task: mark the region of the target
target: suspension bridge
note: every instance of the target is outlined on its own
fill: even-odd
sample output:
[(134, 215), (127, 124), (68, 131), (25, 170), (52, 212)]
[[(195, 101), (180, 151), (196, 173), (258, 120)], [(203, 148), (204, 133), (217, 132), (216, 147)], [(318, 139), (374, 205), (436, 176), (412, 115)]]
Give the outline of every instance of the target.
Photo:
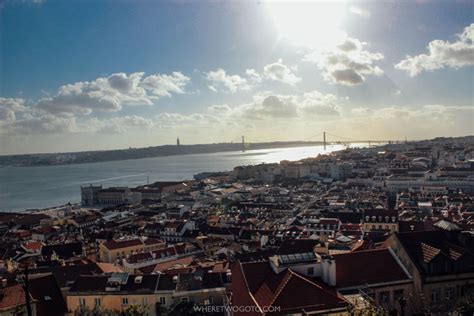
[[(389, 144), (396, 144), (404, 142), (407, 142), (407, 140), (391, 140), (369, 139), (355, 139), (347, 137), (337, 135), (325, 131), (300, 140), (292, 141), (295, 142), (305, 142), (318, 143), (323, 146), (325, 151), (327, 146), (332, 145), (341, 145), (348, 146), (351, 144), (368, 144), (369, 149), (372, 145)], [(267, 143), (270, 141), (261, 141), (254, 139), (250, 139), (242, 135), (241, 138), (232, 140), (232, 142), (241, 142), (242, 146), (242, 152), (249, 148), (252, 143)]]

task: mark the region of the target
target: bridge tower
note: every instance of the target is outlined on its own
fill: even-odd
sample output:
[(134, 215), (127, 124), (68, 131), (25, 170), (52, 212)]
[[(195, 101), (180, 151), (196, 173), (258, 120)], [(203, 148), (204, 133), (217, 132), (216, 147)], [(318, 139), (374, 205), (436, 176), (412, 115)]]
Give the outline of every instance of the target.
[(326, 150), (326, 133), (324, 130), (323, 135), (323, 140), (324, 146), (324, 150)]

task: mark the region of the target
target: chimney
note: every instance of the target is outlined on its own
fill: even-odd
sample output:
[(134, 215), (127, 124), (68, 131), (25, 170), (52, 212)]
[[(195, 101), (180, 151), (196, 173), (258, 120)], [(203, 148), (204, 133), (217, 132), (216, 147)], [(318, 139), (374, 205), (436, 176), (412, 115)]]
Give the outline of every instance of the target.
[(336, 284), (336, 264), (333, 256), (327, 255), (322, 258), (322, 277), (323, 281), (331, 286), (335, 286)]

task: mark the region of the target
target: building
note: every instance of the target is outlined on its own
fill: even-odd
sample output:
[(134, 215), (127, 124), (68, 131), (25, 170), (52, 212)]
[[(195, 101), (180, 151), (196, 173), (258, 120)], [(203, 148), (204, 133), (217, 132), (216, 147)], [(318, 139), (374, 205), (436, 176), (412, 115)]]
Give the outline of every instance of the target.
[(165, 243), (163, 241), (152, 238), (140, 239), (142, 238), (130, 238), (132, 239), (114, 240), (109, 240), (99, 245), (99, 257), (102, 262), (110, 263), (114, 263), (118, 260), (126, 258), (128, 256), (138, 253), (157, 250), (165, 247)]
[(352, 165), (349, 163), (339, 163), (331, 165), (330, 169), (330, 173), (331, 177), (335, 180), (345, 180), (351, 176), (352, 174)]
[[(232, 283), (231, 288), (232, 294), (229, 304), (235, 307), (234, 315), (279, 315), (290, 314), (299, 315), (303, 314), (328, 315), (349, 315), (348, 311), (349, 303), (332, 289), (321, 282), (289, 268), (276, 272), (269, 261), (258, 261), (245, 263), (237, 262), (232, 269)], [(240, 306), (247, 308), (239, 310)]]
[(439, 229), (435, 231), (429, 231), (398, 233), (392, 234), (385, 243), (392, 248), (413, 278), (414, 284), (414, 295), (420, 298), (424, 296), (424, 300), (420, 300), (417, 307), (421, 310), (436, 313), (446, 313), (453, 306), (455, 301), (462, 296), (474, 291), (474, 270), (473, 235), (469, 232)]
[(363, 228), (364, 232), (396, 232), (399, 230), (398, 219), (398, 213), (396, 210), (376, 209), (368, 209), (364, 210), (363, 221)]
[(67, 294), (67, 304), (70, 311), (77, 312), (87, 310), (102, 313), (109, 311), (118, 311), (123, 312), (132, 309), (141, 311), (150, 316), (161, 315), (164, 310), (172, 310), (181, 303), (193, 303), (203, 306), (212, 305), (223, 306), (227, 279), (220, 273), (211, 273), (200, 271), (193, 273), (186, 273), (174, 275), (164, 274), (131, 275), (127, 273), (113, 273), (109, 275), (102, 275), (80, 276), (76, 281)]
[[(363, 297), (369, 297), (372, 302), (386, 313), (396, 311), (401, 314), (399, 302), (401, 298), (408, 299), (413, 291), (413, 281), (411, 275), (397, 257), (392, 249), (388, 248), (382, 249), (364, 250), (340, 254), (336, 254), (332, 258), (328, 258), (334, 268), (335, 277), (329, 278), (335, 280), (332, 285), (336, 287), (338, 292), (344, 295), (352, 295), (357, 294)], [(406, 312), (410, 311), (406, 308)]]
[(144, 275), (136, 276), (125, 273), (113, 273), (110, 275), (98, 275), (80, 276), (71, 287), (67, 295), (67, 305), (69, 310), (73, 312), (78, 312), (87, 310), (100, 312), (113, 311), (125, 311), (132, 306), (140, 310), (146, 311), (150, 315), (157, 315), (156, 308), (159, 308), (159, 303), (171, 300), (173, 289), (173, 284), (160, 284), (160, 275)]
[(99, 203), (98, 198), (98, 193), (102, 188), (102, 186), (93, 186), (92, 184), (89, 186), (81, 186), (81, 205), (86, 206), (93, 206), (98, 204)]

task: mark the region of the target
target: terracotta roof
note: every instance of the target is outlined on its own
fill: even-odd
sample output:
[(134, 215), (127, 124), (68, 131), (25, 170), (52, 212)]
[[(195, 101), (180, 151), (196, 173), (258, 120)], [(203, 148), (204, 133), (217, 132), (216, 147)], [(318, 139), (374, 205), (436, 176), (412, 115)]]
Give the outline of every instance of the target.
[(432, 247), (424, 243), (421, 243), (421, 249), (423, 260), (424, 262), (428, 263), (432, 261), (441, 251), (440, 249)]
[(67, 311), (67, 306), (60, 289), (53, 275), (49, 274), (36, 278), (31, 278), (29, 288), (31, 294), (33, 298), (36, 302), (37, 315), (58, 316), (64, 315)]
[[(141, 275), (141, 282), (136, 282), (135, 279), (137, 276), (133, 275), (129, 275), (126, 284), (121, 285), (118, 292), (139, 293), (149, 293), (154, 292), (157, 287), (157, 284), (159, 280), (159, 275)], [(107, 283), (110, 276), (106, 275), (90, 276), (80, 276), (71, 288), (69, 293), (81, 292), (79, 293), (88, 292), (106, 292)], [(111, 293), (117, 293), (116, 291)]]
[(397, 281), (409, 280), (410, 278), (404, 270), (392, 252), (387, 248), (381, 249), (364, 250), (360, 251), (334, 255), (336, 267), (336, 286), (340, 288), (357, 286), (369, 284), (373, 284)]
[(263, 262), (238, 263), (242, 268), (243, 276), (248, 286), (248, 289), (239, 289), (239, 291), (249, 291), (252, 295), (259, 306), (279, 306), (282, 313), (292, 313), (304, 310), (307, 311), (313, 311), (342, 308), (346, 308), (348, 304), (343, 298), (337, 295), (337, 293), (316, 280), (309, 279), (302, 275), (289, 269), (277, 274), (273, 271), (268, 261), (261, 261)]
[(140, 239), (136, 238), (135, 239), (121, 240), (109, 240), (103, 243), (104, 246), (110, 250), (125, 248), (141, 245), (143, 245), (142, 241)]
[[(474, 252), (470, 249), (461, 245), (457, 237), (459, 233), (455, 231), (435, 230), (437, 231), (415, 232), (397, 233), (396, 236), (404, 248), (421, 273), (433, 275), (451, 273), (460, 273), (473, 271), (474, 267)], [(453, 265), (449, 272), (438, 270), (434, 271), (427, 268), (425, 264), (431, 262), (437, 256), (445, 261), (457, 261), (461, 260), (462, 264)]]
[(19, 284), (15, 284), (17, 285), (10, 286), (3, 288), (0, 289), (0, 293), (2, 294), (0, 301), (0, 311), (3, 311), (8, 310), (20, 305), (24, 305), (26, 301), (24, 292), (22, 288)]
[(102, 270), (103, 273), (122, 272), (124, 271), (119, 267), (113, 264), (109, 263), (107, 263), (97, 262), (96, 264), (99, 269)]
[(141, 268), (139, 269), (141, 273), (148, 274), (155, 272), (162, 272), (169, 269), (180, 267), (180, 268), (185, 267), (192, 263), (193, 261), (193, 257), (191, 256), (168, 261), (161, 263), (155, 264)]
[(158, 239), (149, 237), (144, 240), (144, 244), (147, 245), (159, 244), (163, 244), (164, 242)]
[(309, 239), (290, 239), (282, 241), (276, 253), (276, 254), (280, 255), (289, 254), (304, 253), (313, 252), (314, 247), (319, 244), (319, 240)]
[(30, 250), (36, 252), (40, 250), (42, 246), (43, 246), (41, 242), (37, 241), (30, 241), (25, 243), (24, 242), (23, 246), (25, 249)]

